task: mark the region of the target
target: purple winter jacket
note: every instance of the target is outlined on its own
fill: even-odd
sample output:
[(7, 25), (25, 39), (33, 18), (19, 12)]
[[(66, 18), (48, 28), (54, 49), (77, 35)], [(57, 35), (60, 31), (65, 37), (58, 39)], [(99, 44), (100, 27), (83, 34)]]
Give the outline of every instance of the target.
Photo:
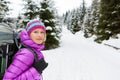
[[(29, 50), (25, 48), (20, 49), (16, 54), (15, 54), (12, 62), (8, 68), (5, 72), (3, 79), (4, 80), (41, 80), (42, 75), (35, 69), (32, 65), (34, 61), (34, 57), (33, 53)], [(28, 35), (25, 29), (23, 30), (22, 30), (20, 34), (19, 34), (21, 42), (26, 45), (32, 48), (37, 54), (39, 59), (44, 57), (42, 53), (40, 52), (43, 48), (44, 50), (44, 44), (37, 44), (32, 41)]]

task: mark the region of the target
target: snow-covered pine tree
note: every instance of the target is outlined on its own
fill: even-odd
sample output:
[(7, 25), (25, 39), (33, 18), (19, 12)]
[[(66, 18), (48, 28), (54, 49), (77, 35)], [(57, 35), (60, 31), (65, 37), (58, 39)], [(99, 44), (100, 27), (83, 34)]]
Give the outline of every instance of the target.
[(100, 11), (100, 16), (101, 14), (99, 21), (99, 25), (97, 27), (97, 31), (96, 29), (97, 33), (97, 38), (94, 40), (97, 42), (102, 42), (104, 40), (108, 40), (111, 38), (109, 37), (114, 37), (115, 38), (116, 37), (117, 39), (117, 34), (120, 34), (120, 26), (119, 28), (120, 22), (120, 1), (118, 0), (101, 0), (100, 8), (101, 6)]
[(4, 0), (0, 0), (0, 19), (4, 18), (8, 13), (10, 9), (9, 9), (8, 5), (10, 2)]
[(36, 3), (32, 0), (23, 0), (24, 2), (24, 7), (25, 5), (24, 9), (24, 13), (22, 14), (24, 14), (24, 18), (25, 18), (23, 21), (24, 25), (26, 25), (29, 20), (34, 19), (38, 17), (37, 15), (39, 14), (38, 11), (39, 8), (38, 7)]
[(79, 20), (79, 16), (77, 15), (79, 15), (78, 10), (73, 10), (73, 12), (71, 20), (71, 25), (68, 27), (70, 27), (70, 31), (74, 34), (79, 31), (80, 31), (80, 25), (78, 24)]
[(86, 8), (85, 1), (86, 0), (83, 0), (83, 2), (78, 10), (78, 13), (80, 13), (79, 16), (79, 20), (80, 20), (79, 24), (82, 25), (83, 23), (86, 12), (87, 6)]
[(83, 23), (85, 14), (86, 14), (86, 10), (85, 1), (83, 0), (83, 2), (80, 6), (79, 8), (76, 8), (70, 11), (67, 11), (65, 15), (64, 17), (63, 15), (64, 21), (64, 22), (67, 26), (68, 29), (74, 34), (82, 29), (81, 28), (81, 27)]
[(63, 17), (64, 24), (66, 25), (68, 30), (71, 30), (71, 21), (73, 13), (73, 12), (69, 10), (70, 11), (66, 11), (66, 13)]
[(46, 27), (47, 31), (47, 38), (45, 44), (45, 49), (51, 49), (59, 47), (59, 43), (60, 35), (59, 37), (60, 31), (61, 31), (59, 26), (55, 25), (57, 24), (56, 21), (56, 9), (54, 7), (54, 2), (51, 0), (42, 0), (40, 3), (41, 7), (39, 13), (40, 11), (39, 15), (40, 13), (40, 18)]
[(92, 37), (90, 36), (96, 35), (97, 32), (96, 31), (98, 24), (100, 13), (99, 15), (100, 8), (100, 4), (99, 0), (93, 0), (92, 3), (91, 7), (88, 8), (87, 11), (84, 22), (84, 26), (82, 26), (82, 30), (84, 31), (84, 36), (87, 38)]

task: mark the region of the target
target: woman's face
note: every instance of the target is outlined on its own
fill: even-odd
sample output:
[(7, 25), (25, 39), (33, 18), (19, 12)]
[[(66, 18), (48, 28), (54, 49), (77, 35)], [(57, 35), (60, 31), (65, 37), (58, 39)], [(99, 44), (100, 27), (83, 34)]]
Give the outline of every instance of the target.
[(37, 44), (42, 44), (44, 42), (46, 35), (45, 37), (46, 33), (43, 29), (39, 28), (38, 28), (34, 30), (30, 33), (30, 37), (33, 41), (34, 42)]

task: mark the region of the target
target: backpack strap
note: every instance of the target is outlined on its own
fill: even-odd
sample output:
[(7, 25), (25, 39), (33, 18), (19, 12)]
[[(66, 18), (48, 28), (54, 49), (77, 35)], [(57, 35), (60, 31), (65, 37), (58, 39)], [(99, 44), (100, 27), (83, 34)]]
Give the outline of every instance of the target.
[(21, 45), (20, 49), (23, 48), (25, 48), (32, 52), (32, 53), (34, 56), (34, 61), (37, 61), (38, 60), (37, 55), (37, 54), (33, 49), (28, 46), (25, 45), (21, 43)]

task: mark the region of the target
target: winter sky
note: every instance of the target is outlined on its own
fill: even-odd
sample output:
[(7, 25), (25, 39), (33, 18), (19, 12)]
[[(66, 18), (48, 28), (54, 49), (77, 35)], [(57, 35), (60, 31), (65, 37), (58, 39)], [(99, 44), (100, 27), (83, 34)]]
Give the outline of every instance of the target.
[[(57, 8), (59, 16), (60, 15), (61, 15), (67, 11), (73, 9), (77, 7), (79, 7), (82, 2), (82, 0), (54, 0), (55, 4), (56, 9)], [(7, 0), (11, 2), (10, 8), (13, 9), (10, 14), (12, 14), (10, 16), (14, 17), (18, 16), (18, 15), (21, 11), (23, 7), (22, 2), (24, 1), (20, 0)], [(87, 6), (89, 6), (91, 4), (92, 0), (85, 0)], [(38, 0), (37, 0), (35, 1), (40, 1)]]

